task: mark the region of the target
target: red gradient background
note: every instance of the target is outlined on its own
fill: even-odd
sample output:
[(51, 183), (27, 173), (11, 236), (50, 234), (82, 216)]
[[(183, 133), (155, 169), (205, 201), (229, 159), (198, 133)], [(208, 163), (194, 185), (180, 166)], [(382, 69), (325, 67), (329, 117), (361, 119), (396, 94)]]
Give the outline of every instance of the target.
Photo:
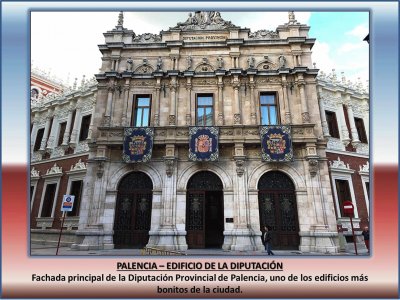
[[(274, 259), (283, 262), (284, 272), (242, 272), (249, 276), (259, 273), (266, 275), (305, 275), (339, 274), (349, 276), (362, 274), (368, 276), (368, 282), (270, 282), (266, 283), (220, 282), (211, 283), (195, 282), (172, 282), (144, 283), (138, 284), (134, 282), (104, 282), (100, 283), (80, 282), (71, 283), (61, 282), (32, 282), (32, 274), (66, 275), (111, 274), (118, 276), (116, 269), (116, 262), (148, 261), (150, 257), (124, 257), (119, 259), (106, 257), (30, 257), (28, 246), (28, 224), (27, 213), (29, 204), (27, 192), (27, 166), (2, 166), (2, 298), (54, 298), (58, 297), (69, 298), (79, 297), (104, 298), (153, 298), (157, 297), (168, 298), (208, 297), (243, 298), (320, 298), (324, 297), (337, 298), (398, 298), (398, 234), (398, 175), (397, 166), (374, 165), (371, 225), (371, 245), (372, 253), (371, 257), (336, 256), (326, 257), (292, 257)], [(241, 286), (242, 294), (157, 294), (156, 285), (163, 287), (187, 287), (207, 285), (209, 287)], [(170, 261), (203, 261), (227, 262), (241, 260), (264, 262), (268, 257), (241, 257), (239, 258), (188, 258), (184, 259), (170, 258), (153, 258), (159, 263)], [(164, 274), (173, 275), (174, 272), (140, 272), (140, 274)], [(192, 275), (197, 272), (186, 272)], [(226, 276), (231, 272), (223, 272)], [(202, 276), (207, 272), (201, 272)]]

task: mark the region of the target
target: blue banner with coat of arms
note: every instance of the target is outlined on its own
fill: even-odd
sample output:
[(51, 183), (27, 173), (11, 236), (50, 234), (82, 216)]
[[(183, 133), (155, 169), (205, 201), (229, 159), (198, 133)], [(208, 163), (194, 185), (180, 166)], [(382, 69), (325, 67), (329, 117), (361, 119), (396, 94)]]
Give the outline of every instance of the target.
[(194, 161), (217, 161), (219, 154), (218, 142), (219, 136), (219, 129), (216, 127), (189, 127), (189, 160)]
[(152, 155), (153, 141), (154, 132), (152, 128), (144, 127), (133, 128), (129, 127), (130, 128), (124, 128), (123, 156), (123, 160), (128, 163), (142, 162), (146, 162), (150, 160)]
[(260, 129), (261, 142), (262, 154), (261, 156), (263, 161), (272, 162), (285, 162), (293, 160), (293, 154), (291, 132), (291, 127), (284, 125), (277, 125), (273, 126), (262, 126)]

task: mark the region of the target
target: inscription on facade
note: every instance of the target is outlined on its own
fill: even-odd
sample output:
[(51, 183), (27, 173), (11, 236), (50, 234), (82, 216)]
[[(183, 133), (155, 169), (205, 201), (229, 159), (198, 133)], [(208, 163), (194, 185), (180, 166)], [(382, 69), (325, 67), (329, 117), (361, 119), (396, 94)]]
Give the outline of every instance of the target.
[(195, 42), (202, 41), (223, 41), (227, 39), (227, 36), (223, 35), (196, 35), (192, 36), (185, 36), (182, 38), (184, 42), (185, 41), (191, 41)]

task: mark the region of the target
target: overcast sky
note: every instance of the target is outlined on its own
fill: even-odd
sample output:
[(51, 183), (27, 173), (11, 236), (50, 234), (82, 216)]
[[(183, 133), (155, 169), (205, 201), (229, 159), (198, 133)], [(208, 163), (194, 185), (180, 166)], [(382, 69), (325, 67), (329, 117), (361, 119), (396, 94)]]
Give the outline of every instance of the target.
[[(72, 86), (75, 77), (80, 81), (83, 75), (90, 77), (97, 73), (101, 65), (101, 56), (97, 46), (104, 43), (103, 33), (113, 29), (117, 24), (118, 12), (31, 12), (31, 59), (34, 66), (41, 68)], [(320, 70), (329, 73), (334, 67), (340, 79), (340, 73), (344, 71), (346, 78), (356, 81), (359, 76), (364, 84), (369, 78), (369, 45), (363, 40), (369, 31), (369, 19), (368, 12), (295, 12), (296, 18), (299, 22), (312, 26), (308, 37), (317, 39), (313, 49), (313, 61)], [(124, 12), (124, 27), (133, 30), (136, 34), (149, 33), (158, 33), (162, 30), (167, 30), (178, 22), (186, 21), (189, 12)], [(230, 20), (234, 25), (250, 28), (252, 32), (260, 29), (275, 30), (278, 25), (282, 25), (288, 21), (288, 12), (221, 12), (221, 16), (226, 20)]]

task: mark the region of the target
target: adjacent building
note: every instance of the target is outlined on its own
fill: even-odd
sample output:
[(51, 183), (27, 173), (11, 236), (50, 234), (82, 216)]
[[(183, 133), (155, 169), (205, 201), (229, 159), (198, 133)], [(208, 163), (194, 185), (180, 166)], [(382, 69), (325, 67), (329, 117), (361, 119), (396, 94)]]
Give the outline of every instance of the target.
[(341, 250), (354, 251), (354, 246), (350, 221), (349, 217), (343, 213), (343, 201), (351, 201), (354, 206), (354, 217), (353, 222), (359, 246), (364, 249), (360, 231), (369, 224), (370, 196), (369, 175), (369, 98), (368, 87), (364, 88), (360, 81), (354, 84), (345, 79), (343, 72), (339, 80), (334, 70), (327, 76), (322, 71), (318, 78), (318, 94), (323, 132), (328, 142), (326, 152), (329, 165), (329, 171), (338, 226), (341, 239)]
[[(31, 231), (31, 243), (39, 243), (56, 244), (61, 226), (61, 218), (62, 214), (60, 210), (63, 194), (75, 194), (75, 206), (73, 211), (67, 213), (64, 224), (66, 228), (63, 234), (63, 243), (70, 244), (75, 240), (75, 232), (78, 227), (79, 219), (79, 212), (83, 187), (83, 180), (86, 175), (86, 163), (88, 155), (88, 141), (91, 137), (92, 125), (92, 116), (97, 90), (97, 83), (94, 79), (89, 81), (82, 80), (81, 84), (78, 88), (76, 80), (72, 88), (65, 87), (52, 80), (48, 74), (32, 70), (31, 91), (40, 87), (39, 94), (31, 93), (31, 137), (30, 150), (31, 160), (30, 183), (31, 215), (30, 221)], [(44, 84), (52, 92), (44, 93)]]
[[(203, 12), (197, 11), (164, 32), (139, 34), (123, 27), (123, 13), (119, 15), (118, 26), (104, 34), (106, 43), (99, 45), (102, 56), (102, 66), (94, 81), (82, 81), (81, 85), (37, 101), (33, 96), (31, 111), (31, 241), (36, 242), (56, 243), (61, 223), (60, 208), (63, 194), (75, 194), (75, 210), (66, 216), (63, 243), (79, 250), (153, 247), (178, 250), (198, 248), (219, 248), (227, 250), (263, 250), (261, 237), (264, 226), (270, 226), (273, 232), (273, 249), (299, 250), (306, 253), (337, 253), (342, 250), (352, 251), (348, 234), (348, 219), (341, 214), (341, 202), (350, 195), (357, 208), (355, 223), (360, 227), (368, 223), (368, 138), (368, 96), (361, 88), (338, 80), (333, 75), (317, 77), (318, 71), (312, 63), (311, 55), (315, 39), (308, 37), (309, 26), (298, 23), (293, 12), (288, 13), (288, 21), (274, 30), (261, 30), (254, 32), (223, 19), (219, 12)], [(285, 159), (273, 159), (272, 150), (285, 151)]]

